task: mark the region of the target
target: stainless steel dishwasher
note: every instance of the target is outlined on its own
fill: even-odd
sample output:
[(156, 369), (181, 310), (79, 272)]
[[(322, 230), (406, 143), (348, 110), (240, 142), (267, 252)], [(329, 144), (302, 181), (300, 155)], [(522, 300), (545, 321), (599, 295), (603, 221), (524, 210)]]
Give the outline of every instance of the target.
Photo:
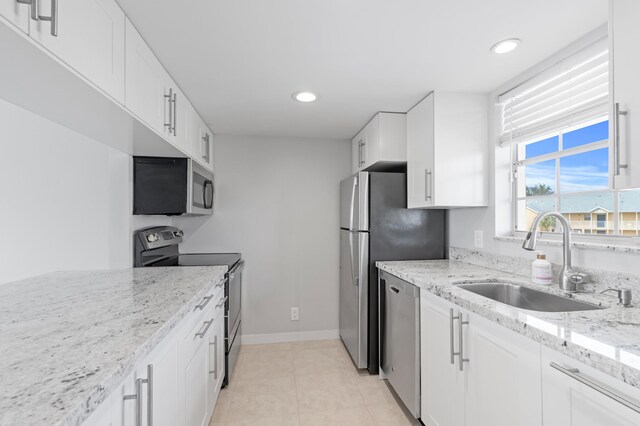
[(380, 323), (380, 367), (389, 383), (411, 413), (416, 419), (420, 418), (420, 296), (419, 288), (384, 271), (380, 271), (379, 277)]

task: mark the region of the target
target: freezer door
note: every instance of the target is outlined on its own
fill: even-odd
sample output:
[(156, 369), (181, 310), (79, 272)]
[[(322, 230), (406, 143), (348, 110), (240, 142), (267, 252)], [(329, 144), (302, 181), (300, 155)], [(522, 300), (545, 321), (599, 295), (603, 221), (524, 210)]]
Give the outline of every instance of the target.
[(368, 279), (367, 257), (368, 251), (368, 234), (341, 230), (340, 235), (341, 246), (340, 251), (340, 281), (339, 320), (340, 336), (351, 357), (358, 368), (367, 368), (367, 309), (368, 289), (367, 285)]
[(369, 174), (364, 172), (360, 172), (340, 182), (340, 229), (368, 231), (369, 227), (369, 205), (368, 207), (369, 199), (368, 195), (369, 187)]

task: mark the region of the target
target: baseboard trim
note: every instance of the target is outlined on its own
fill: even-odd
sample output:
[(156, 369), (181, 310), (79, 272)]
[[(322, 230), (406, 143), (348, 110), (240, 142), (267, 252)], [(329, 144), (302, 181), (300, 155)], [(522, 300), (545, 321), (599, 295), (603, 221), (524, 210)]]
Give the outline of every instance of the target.
[(320, 330), (318, 331), (295, 332), (264, 334), (241, 335), (241, 345), (256, 344), (263, 344), (289, 342), (305, 341), (339, 339), (339, 330)]

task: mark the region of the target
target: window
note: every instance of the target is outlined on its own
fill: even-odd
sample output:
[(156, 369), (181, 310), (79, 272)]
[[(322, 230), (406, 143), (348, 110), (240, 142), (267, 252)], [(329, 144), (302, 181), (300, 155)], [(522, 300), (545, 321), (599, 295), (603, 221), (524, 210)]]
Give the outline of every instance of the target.
[[(514, 231), (528, 231), (537, 214), (552, 211), (560, 211), (569, 222), (574, 233), (593, 235), (617, 235), (640, 236), (640, 190), (611, 190), (613, 181), (609, 166), (609, 135), (608, 104), (609, 100), (608, 47), (606, 38), (594, 42), (563, 61), (499, 97), (503, 108), (500, 144), (510, 146), (512, 154)], [(547, 218), (539, 225), (542, 231), (557, 232), (561, 230), (553, 218)]]

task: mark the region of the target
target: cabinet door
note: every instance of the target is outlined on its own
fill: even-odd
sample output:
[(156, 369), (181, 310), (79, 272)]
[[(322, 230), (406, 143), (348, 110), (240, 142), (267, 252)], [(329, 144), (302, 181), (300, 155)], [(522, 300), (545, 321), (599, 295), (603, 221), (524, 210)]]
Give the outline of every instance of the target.
[(362, 133), (359, 133), (352, 141), (352, 172), (355, 173), (360, 171), (362, 163), (361, 162), (361, 146), (363, 139)]
[(458, 341), (456, 330), (451, 328), (450, 313), (449, 309), (453, 306), (421, 289), (421, 313), (420, 317), (421, 339), (421, 421), (428, 426), (456, 426), (464, 424), (464, 406), (465, 402), (464, 387), (464, 374), (458, 370), (457, 358), (452, 364), (451, 347), (451, 337), (453, 332), (454, 343)]
[(185, 404), (185, 426), (205, 426), (208, 415), (207, 393), (209, 370), (208, 355), (209, 345), (203, 341), (187, 365), (184, 374)]
[(369, 122), (363, 130), (361, 137), (361, 169), (366, 169), (380, 160), (380, 149), (379, 142), (380, 134), (379, 130), (380, 118), (380, 112)]
[(0, 0), (0, 15), (14, 25), (23, 32), (28, 33), (29, 29), (30, 10), (30, 5), (17, 3), (17, 0)]
[(466, 339), (463, 348), (464, 357), (470, 359), (463, 367), (466, 376), (465, 425), (472, 426), (490, 425), (495, 426), (542, 426), (542, 400), (540, 358), (540, 345), (532, 340), (526, 338), (474, 315), (469, 315), (461, 311), (465, 321), (469, 321)]
[(131, 373), (119, 386), (112, 394), (110, 398), (112, 398), (112, 426), (128, 426), (135, 425), (136, 419), (136, 403), (135, 399), (125, 399), (125, 397), (129, 397), (136, 394), (136, 384), (135, 386), (136, 373)]
[(178, 409), (179, 400), (178, 385), (179, 380), (178, 357), (178, 339), (173, 339), (167, 347), (150, 361), (153, 368), (153, 376), (152, 389), (153, 399), (152, 403), (153, 413), (153, 426), (175, 426), (179, 424)]
[(194, 110), (194, 116), (192, 119), (193, 127), (192, 125), (191, 146), (190, 155), (210, 170), (213, 170), (213, 134), (196, 112)]
[(225, 374), (225, 367), (224, 358), (225, 354), (224, 343), (224, 316), (220, 309), (218, 315), (214, 322), (210, 335), (209, 344), (209, 373), (208, 396), (208, 404), (207, 411), (210, 415), (213, 412), (216, 402)]
[(552, 367), (552, 362), (565, 369), (577, 369), (577, 374), (636, 404), (640, 404), (640, 391), (590, 368), (574, 360), (543, 347), (542, 352), (542, 378), (544, 426), (631, 426), (640, 424), (640, 414), (572, 377)]
[[(124, 104), (125, 15), (114, 0), (64, 0), (58, 2), (58, 33), (56, 37), (51, 34), (52, 22), (39, 20), (31, 22), (30, 35), (55, 55), (119, 102)], [(50, 16), (52, 1), (40, 0), (39, 5), (41, 15)]]
[(422, 208), (432, 206), (434, 201), (434, 96), (433, 92), (407, 113), (407, 200), (408, 208)]
[[(612, 54), (613, 62), (613, 80), (614, 102), (620, 104), (620, 109), (629, 112), (624, 116), (618, 116), (620, 132), (619, 136), (620, 152), (620, 162), (628, 167), (620, 169), (620, 175), (615, 178), (614, 183), (616, 188), (635, 188), (640, 187), (640, 81), (637, 77), (640, 73), (640, 52), (636, 43), (640, 38), (640, 28), (637, 23), (640, 18), (640, 3), (636, 0), (616, 0), (610, 2), (610, 27), (613, 50)], [(612, 130), (611, 135), (616, 135)], [(610, 120), (613, 126), (614, 120)]]
[(156, 57), (130, 22), (126, 20), (126, 85), (125, 106), (149, 126), (162, 134), (167, 134), (165, 125), (168, 113), (168, 99), (164, 96), (169, 94), (165, 86), (170, 79)]

